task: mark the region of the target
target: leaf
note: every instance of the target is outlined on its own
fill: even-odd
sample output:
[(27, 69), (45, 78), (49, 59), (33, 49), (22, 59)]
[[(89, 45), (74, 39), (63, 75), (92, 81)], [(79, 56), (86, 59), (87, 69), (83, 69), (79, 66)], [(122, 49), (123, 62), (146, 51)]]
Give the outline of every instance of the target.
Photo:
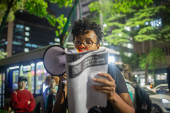
[(57, 38), (59, 36), (59, 32), (57, 31), (55, 31)]

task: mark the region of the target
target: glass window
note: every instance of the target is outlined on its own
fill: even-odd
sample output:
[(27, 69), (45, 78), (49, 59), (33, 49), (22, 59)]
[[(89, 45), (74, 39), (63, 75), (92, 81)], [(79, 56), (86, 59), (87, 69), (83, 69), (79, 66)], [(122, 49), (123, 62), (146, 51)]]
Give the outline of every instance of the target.
[(46, 76), (49, 75), (45, 69), (43, 63), (44, 62), (38, 62), (36, 66), (36, 94), (40, 94), (42, 91), (42, 87), (44, 86), (42, 86), (44, 82)]
[(20, 24), (16, 24), (16, 28), (24, 28), (24, 25)]
[(60, 42), (60, 39), (59, 38), (55, 38), (55, 42)]
[(27, 36), (30, 36), (30, 33), (29, 32), (25, 32), (26, 37)]
[(29, 41), (29, 38), (27, 37), (25, 37), (25, 41)]
[(38, 45), (34, 44), (32, 44), (32, 47), (37, 48), (38, 48)]
[(54, 45), (54, 42), (49, 42), (49, 45)]
[(24, 52), (29, 52), (29, 48), (24, 48)]
[(35, 64), (33, 63), (30, 65), (23, 66), (23, 64), (20, 69), (20, 76), (24, 76), (27, 77), (28, 82), (27, 80), (26, 90), (27, 88), (28, 90), (32, 92), (30, 93), (34, 93), (34, 74), (35, 76), (34, 70)]
[(1, 90), (2, 86), (2, 79), (3, 73), (0, 73), (0, 94), (2, 94), (2, 88)]
[(4, 72), (2, 78), (3, 90), (3, 94), (5, 94), (5, 74)]
[(19, 70), (15, 70), (14, 72), (13, 70), (13, 90), (14, 90), (18, 89), (18, 85), (17, 81), (18, 83), (19, 74)]
[(25, 29), (25, 30), (29, 31), (30, 29), (31, 28), (26, 26)]
[(25, 46), (30, 47), (31, 47), (31, 43), (25, 43)]

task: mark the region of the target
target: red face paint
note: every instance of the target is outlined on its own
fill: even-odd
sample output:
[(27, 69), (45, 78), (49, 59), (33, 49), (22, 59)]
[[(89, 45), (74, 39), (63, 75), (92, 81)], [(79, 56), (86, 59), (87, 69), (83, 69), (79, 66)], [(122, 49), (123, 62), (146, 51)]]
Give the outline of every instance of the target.
[(84, 52), (82, 50), (78, 50), (80, 52)]
[[(86, 48), (88, 52), (88, 48), (80, 46), (79, 47), (79, 48), (84, 49)], [(79, 52), (83, 52), (83, 50), (76, 50)]]

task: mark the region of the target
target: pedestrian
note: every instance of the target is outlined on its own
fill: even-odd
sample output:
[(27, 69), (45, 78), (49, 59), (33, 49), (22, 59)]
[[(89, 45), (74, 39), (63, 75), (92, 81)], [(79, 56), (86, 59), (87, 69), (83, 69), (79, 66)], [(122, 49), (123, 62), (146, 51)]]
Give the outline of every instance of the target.
[(16, 90), (12, 92), (11, 97), (10, 106), (14, 111), (14, 113), (30, 113), (34, 110), (35, 106), (35, 101), (33, 96), (30, 91), (29, 91), (25, 89), (27, 82), (27, 78), (23, 76), (20, 76), (18, 80), (18, 89), (16, 89)]
[(57, 94), (58, 86), (57, 86), (59, 82), (59, 79), (56, 75), (55, 77), (50, 75), (48, 75), (45, 79), (45, 85), (48, 86), (50, 86), (46, 88), (42, 95), (42, 106), (41, 104), (42, 108), (42, 113), (52, 113), (52, 109), (55, 101), (55, 95)]
[[(106, 107), (95, 106), (90, 109), (88, 113), (112, 113), (116, 112), (121, 113), (134, 113), (135, 111), (129, 94), (127, 88), (124, 78), (121, 73), (113, 64), (109, 64), (108, 67), (108, 73), (99, 73), (99, 76), (105, 77), (107, 79), (95, 78), (92, 80), (95, 82), (101, 83), (104, 85), (96, 85), (91, 87), (98, 92), (104, 93), (105, 94), (108, 101)], [(79, 21), (75, 21), (72, 29), (73, 41), (75, 48), (79, 51), (83, 51), (81, 52), (92, 50), (96, 50), (100, 48), (100, 43), (99, 43), (101, 39), (104, 35), (103, 32), (102, 27), (94, 22), (91, 22), (88, 18), (85, 18), (81, 19), (77, 20)], [(67, 86), (65, 85), (65, 88), (60, 88), (59, 92), (56, 97), (56, 101), (53, 109), (53, 113), (64, 113), (68, 107), (67, 100)], [(66, 80), (66, 78), (65, 74), (62, 79), (65, 78)], [(65, 84), (62, 81), (61, 84)]]

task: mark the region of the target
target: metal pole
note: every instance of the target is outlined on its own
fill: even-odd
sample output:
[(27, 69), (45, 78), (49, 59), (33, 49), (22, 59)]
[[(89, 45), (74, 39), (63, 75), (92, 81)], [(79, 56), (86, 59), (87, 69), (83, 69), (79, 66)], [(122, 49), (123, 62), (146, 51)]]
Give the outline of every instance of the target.
[[(65, 42), (66, 43), (65, 39), (64, 38), (64, 37), (66, 33), (69, 26), (69, 23), (74, 12), (76, 8), (79, 1), (80, 0), (76, 0), (69, 14), (67, 21), (65, 25), (62, 33), (60, 37), (60, 46), (64, 47), (63, 46)], [(63, 40), (64, 39), (64, 42)]]
[[(100, 11), (100, 16), (99, 14), (100, 19), (100, 23), (103, 27), (103, 16), (101, 12)], [(104, 46), (104, 37), (102, 37), (102, 46)], [(99, 4), (102, 4), (102, 0), (99, 0)]]

